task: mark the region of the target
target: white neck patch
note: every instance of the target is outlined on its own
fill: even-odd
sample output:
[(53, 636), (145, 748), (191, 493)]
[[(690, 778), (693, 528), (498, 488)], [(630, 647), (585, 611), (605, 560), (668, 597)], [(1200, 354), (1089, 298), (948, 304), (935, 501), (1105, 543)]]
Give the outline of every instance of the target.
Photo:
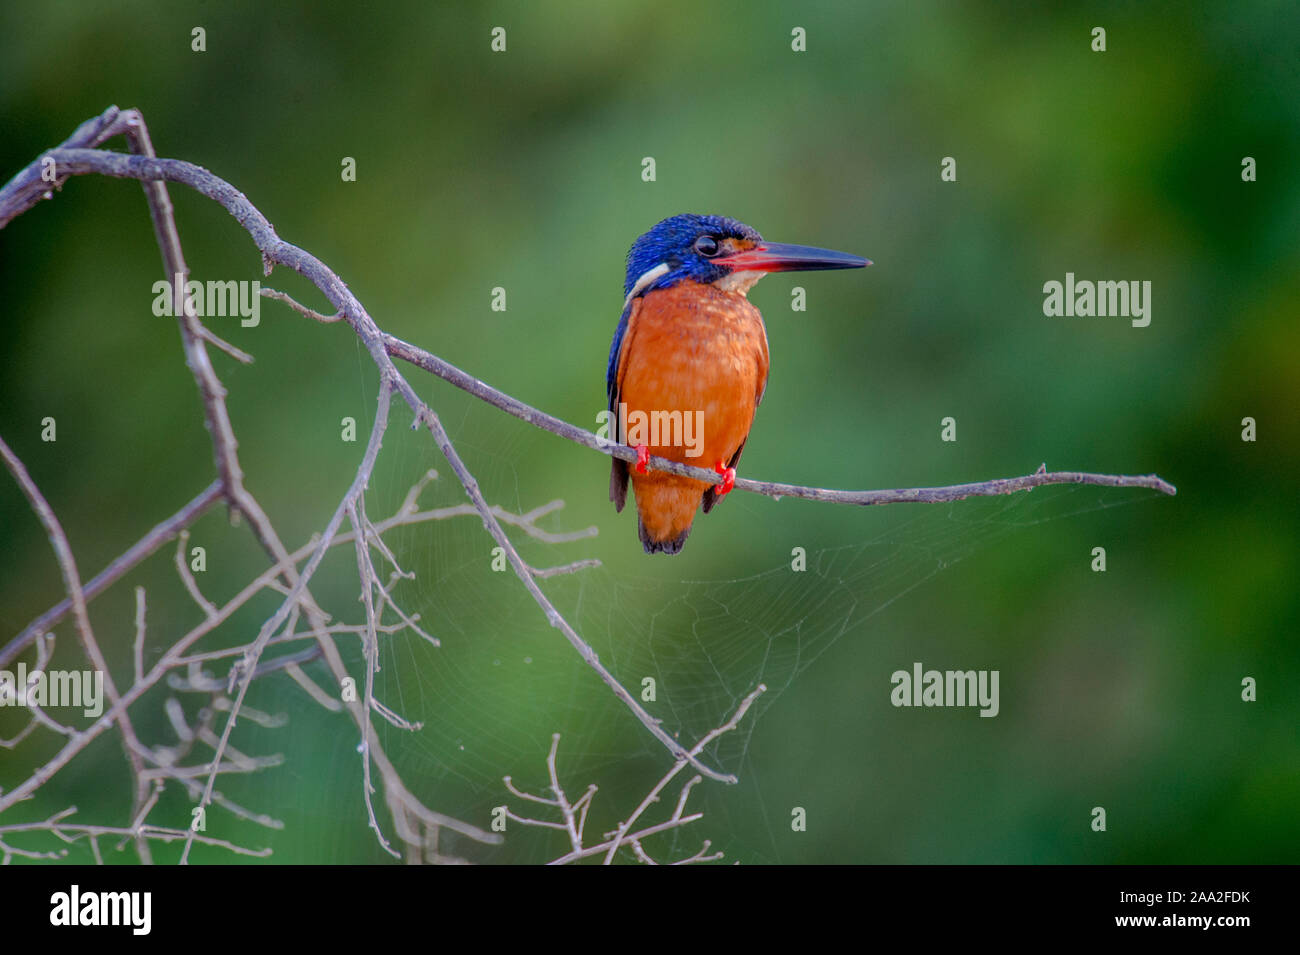
[(633, 298), (634, 298), (655, 281), (670, 271), (670, 266), (666, 263), (661, 263), (642, 274), (636, 281), (625, 299), (625, 310)]

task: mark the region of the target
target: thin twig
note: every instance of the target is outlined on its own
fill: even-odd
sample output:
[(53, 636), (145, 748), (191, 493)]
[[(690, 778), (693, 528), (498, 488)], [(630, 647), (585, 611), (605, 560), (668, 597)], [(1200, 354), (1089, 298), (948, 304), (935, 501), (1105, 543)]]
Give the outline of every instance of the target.
[[(362, 586), (362, 599), (365, 610), (366, 629), (363, 638), (365, 673), (364, 706), (368, 715), (375, 705), (374, 690), (374, 677), (378, 667), (378, 637), (372, 587), (376, 576), (370, 556), (356, 498), (348, 501), (348, 515), (354, 530), (354, 539), (359, 579)], [(383, 849), (395, 858), (400, 858), (400, 853), (393, 849), (384, 836), (374, 811), (372, 797), (375, 790), (371, 780), (371, 737), (374, 733), (373, 725), (368, 717), (361, 745), (363, 770), (362, 777), (363, 797), (367, 809), (368, 823)]]
[[(272, 635), (288, 618), (324, 556), (347, 510), (364, 487), (374, 467), (387, 423), (390, 398), (390, 385), (383, 381), (379, 390), (378, 408), (375, 421), (362, 462), (350, 487), (331, 518), (312, 556), (278, 610), (265, 622), (244, 658), (245, 675), (241, 681), (230, 716), (227, 720), (212, 764), (213, 768), (200, 802), (200, 809), (210, 801), (220, 759), (234, 726), (238, 711), (251, 684), (257, 663)], [(368, 708), (360, 726), (367, 751), (371, 748), (371, 726)], [(187, 861), (192, 840), (187, 839), (181, 862)]]
[[(104, 691), (111, 705), (121, 700), (115, 682), (91, 626), (84, 592), (71, 548), (61, 525), (49, 504), (23, 465), (4, 440), (0, 437), (0, 454), (40, 520), (53, 547), (72, 605), (76, 631), (88, 660), (102, 678)], [(116, 718), (123, 737), (123, 747), (134, 781), (133, 806), (137, 808), (144, 802), (146, 789), (142, 773), (144, 769), (140, 754), (142, 748), (129, 715), (123, 709)], [(147, 843), (137, 840), (142, 862), (150, 862)]]
[[(168, 843), (186, 838), (193, 831), (158, 826), (112, 827), (77, 824), (65, 822), (66, 817), (76, 812), (75, 807), (70, 807), (44, 821), (0, 826), (0, 833), (39, 831), (49, 831), (65, 842), (72, 843), (82, 836), (89, 836), (93, 839), (105, 836), (121, 836), (138, 839), (143, 838)], [(194, 834), (194, 840), (206, 845), (225, 849), (239, 855), (264, 858), (272, 854), (271, 848), (252, 850), (221, 839)], [(102, 863), (96, 846), (94, 850), (97, 861)]]
[[(635, 830), (635, 825), (651, 805), (658, 801), (663, 790), (690, 760), (684, 757), (676, 761), (672, 769), (661, 778), (632, 813), (598, 845), (584, 846), (584, 831), (588, 812), (598, 789), (593, 783), (578, 800), (570, 802), (560, 780), (557, 763), (560, 734), (554, 733), (546, 761), (552, 799), (518, 789), (511, 776), (502, 777), (507, 791), (520, 799), (557, 809), (562, 819), (558, 822), (525, 816), (513, 812), (508, 805), (502, 807), (506, 818), (528, 826), (547, 828), (565, 832), (570, 842), (570, 851), (550, 863), (565, 864), (587, 858), (604, 855), (604, 865), (612, 862), (620, 846), (627, 846), (641, 862), (658, 864), (644, 848), (643, 840), (652, 835), (687, 825), (701, 818), (703, 813), (685, 814), (685, 808), (694, 787), (702, 781), (702, 775), (696, 774), (682, 787), (672, 813), (666, 820)], [(704, 735), (689, 752), (691, 756), (697, 755), (720, 736), (735, 729), (758, 697), (767, 689), (761, 684), (744, 698), (727, 721)], [(721, 852), (709, 854), (710, 842), (706, 839), (700, 851), (673, 864), (715, 861), (723, 856)]]
[[(608, 865), (612, 862), (621, 842), (646, 810), (659, 799), (659, 795), (668, 784), (685, 766), (688, 761), (678, 760), (674, 765), (660, 780), (631, 815), (619, 824), (608, 844), (608, 848), (604, 863)], [(767, 690), (766, 684), (760, 684), (743, 699), (729, 720), (712, 730), (700, 739), (692, 750), (692, 754), (698, 754), (715, 739), (735, 729), (758, 697)], [(680, 818), (691, 788), (698, 782), (698, 777), (685, 784), (673, 816), (674, 820)]]
[(177, 547), (174, 558), (175, 565), (179, 576), (194, 602), (210, 617), (216, 612), (215, 606), (204, 596), (190, 568), (188, 556), (186, 552), (189, 536), (188, 530), (182, 530), (179, 534), (177, 540)]
[(134, 682), (140, 681), (144, 676), (143, 662), (144, 644), (146, 629), (146, 594), (144, 586), (137, 586), (135, 590), (136, 598), (136, 614), (135, 618), (136, 630), (133, 648)]
[[(93, 599), (148, 557), (185, 527), (189, 526), (223, 498), (222, 486), (219, 480), (211, 484), (174, 514), (157, 525), (107, 566), (82, 589), (87, 601)], [(6, 666), (41, 633), (46, 632), (66, 616), (72, 608), (71, 598), (63, 600), (34, 620), (0, 651), (0, 667)]]

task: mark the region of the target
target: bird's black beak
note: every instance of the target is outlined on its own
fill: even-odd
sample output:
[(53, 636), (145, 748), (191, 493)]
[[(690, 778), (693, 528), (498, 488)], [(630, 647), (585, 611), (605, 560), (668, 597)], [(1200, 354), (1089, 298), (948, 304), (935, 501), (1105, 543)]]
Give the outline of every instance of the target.
[(713, 259), (714, 263), (725, 265), (736, 271), (753, 271), (768, 272), (860, 268), (873, 264), (870, 260), (850, 254), (821, 248), (766, 242), (761, 242), (754, 247)]

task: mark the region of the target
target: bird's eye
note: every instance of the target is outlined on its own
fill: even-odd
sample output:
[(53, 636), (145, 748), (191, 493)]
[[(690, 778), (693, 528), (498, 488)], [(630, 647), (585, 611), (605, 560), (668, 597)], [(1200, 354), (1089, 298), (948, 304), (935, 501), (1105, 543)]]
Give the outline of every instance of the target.
[(718, 254), (719, 248), (717, 240), (711, 236), (705, 235), (695, 239), (694, 248), (697, 253), (706, 257), (712, 257)]

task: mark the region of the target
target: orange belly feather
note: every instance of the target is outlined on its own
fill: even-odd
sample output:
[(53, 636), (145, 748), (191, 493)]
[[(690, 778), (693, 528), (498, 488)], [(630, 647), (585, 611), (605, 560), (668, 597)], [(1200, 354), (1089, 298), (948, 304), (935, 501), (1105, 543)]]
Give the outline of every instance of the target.
[[(646, 293), (630, 316), (619, 368), (620, 392), (633, 438), (637, 411), (650, 420), (653, 414), (677, 412), (700, 424), (691, 449), (682, 445), (685, 432), (651, 434), (643, 441), (653, 455), (703, 468), (729, 464), (746, 439), (767, 381), (769, 358), (765, 330), (760, 313), (742, 294), (684, 280), (669, 288)], [(630, 475), (644, 536), (655, 542), (684, 542), (708, 483), (652, 470), (644, 475), (633, 469)]]

